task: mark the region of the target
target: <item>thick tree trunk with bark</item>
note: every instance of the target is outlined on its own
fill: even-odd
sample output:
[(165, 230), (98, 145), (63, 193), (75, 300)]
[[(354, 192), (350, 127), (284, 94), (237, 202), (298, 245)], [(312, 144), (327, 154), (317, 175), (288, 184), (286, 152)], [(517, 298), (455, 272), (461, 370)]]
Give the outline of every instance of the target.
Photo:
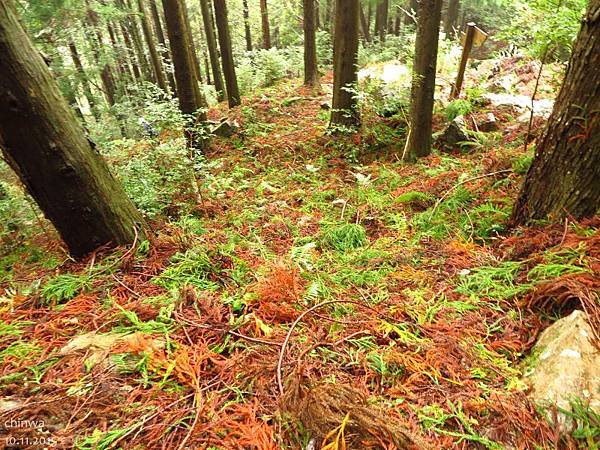
[(330, 126), (359, 126), (360, 118), (355, 93), (348, 91), (356, 89), (357, 77), (357, 72), (359, 21), (360, 0), (337, 0), (336, 7), (334, 45), (334, 81), (331, 120)]
[(158, 87), (168, 94), (168, 89), (167, 82), (164, 71), (161, 58), (156, 48), (153, 33), (147, 15), (146, 8), (144, 4), (144, 0), (137, 0), (138, 4), (138, 10), (139, 10), (143, 33), (145, 38), (151, 61), (155, 77)]
[(134, 239), (137, 231), (141, 236), (143, 220), (99, 154), (95, 152), (86, 138), (84, 131), (62, 96), (46, 65), (21, 26), (14, 11), (8, 2), (0, 2), (0, 122), (0, 139), (5, 157), (49, 220), (53, 223), (74, 256), (81, 256), (107, 243), (119, 245), (130, 244)]
[(459, 10), (460, 4), (459, 0), (449, 0), (449, 1), (445, 17), (444, 18), (444, 32), (447, 39), (453, 38), (455, 34), (454, 30), (458, 17)]
[(219, 62), (219, 56), (216, 41), (215, 31), (211, 13), (208, 4), (208, 0), (200, 0), (201, 11), (204, 25), (206, 44), (208, 51), (212, 70), (214, 87), (217, 93), (217, 98), (220, 102), (225, 99), (225, 90)]
[(231, 108), (241, 104), (240, 94), (238, 87), (233, 56), (231, 38), (229, 28), (226, 0), (214, 0), (215, 16), (222, 62), (227, 92), (228, 105)]
[(562, 86), (545, 129), (536, 146), (536, 153), (510, 220), (513, 225), (528, 224), (537, 219), (546, 219), (558, 221), (568, 216), (578, 219), (596, 214), (600, 207), (600, 6), (600, 0), (590, 0), (582, 23), (582, 27), (575, 42), (570, 60)]
[(253, 48), (252, 45), (252, 38), (251, 33), (249, 13), (248, 0), (243, 0), (242, 7), (243, 5), (243, 15), (245, 32), (246, 50), (251, 52)]
[[(171, 61), (161, 21), (159, 10), (157, 5), (156, 0), (150, 0), (150, 7), (153, 20), (156, 37), (158, 42), (161, 46), (161, 50), (162, 60), (167, 62)], [(171, 90), (175, 95), (176, 91), (175, 79), (172, 71), (166, 70), (167, 77)]]
[[(187, 27), (185, 23), (184, 5), (181, 0), (162, 0), (165, 16), (166, 25), (174, 67), (178, 98), (181, 111), (185, 114), (193, 115), (200, 108), (204, 106), (201, 102), (196, 74), (193, 68), (193, 60), (190, 50), (191, 46), (188, 40)], [(200, 120), (206, 120), (205, 113), (200, 118)]]
[(436, 75), (436, 64), (438, 49), (438, 40), (441, 16), (442, 0), (421, 0), (419, 9), (413, 69), (413, 75), (411, 92), (410, 129), (404, 157), (407, 160), (411, 161), (418, 157), (429, 155), (431, 151), (432, 118)]
[(271, 49), (271, 43), (270, 28), (268, 12), (267, 0), (260, 0), (260, 6), (261, 18), (263, 41), (263, 49)]
[(304, 84), (314, 88), (318, 88), (320, 84), (317, 58), (316, 39), (316, 21), (315, 0), (303, 0), (303, 15), (304, 21), (303, 25), (304, 33)]
[[(197, 80), (202, 83), (203, 82), (200, 63), (197, 54), (195, 40), (191, 30), (191, 23), (189, 19), (188, 9), (186, 5), (184, 0), (182, 10), (184, 15), (184, 19), (183, 23), (186, 28), (187, 40), (189, 43), (189, 49), (190, 55), (192, 59), (192, 64), (195, 74)], [(201, 102), (206, 102), (203, 98), (198, 100)]]

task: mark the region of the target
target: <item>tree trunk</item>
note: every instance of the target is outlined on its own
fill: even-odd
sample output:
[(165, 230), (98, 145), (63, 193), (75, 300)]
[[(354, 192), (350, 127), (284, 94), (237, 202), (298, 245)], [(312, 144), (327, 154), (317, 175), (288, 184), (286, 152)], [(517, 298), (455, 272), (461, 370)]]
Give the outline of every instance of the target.
[(85, 136), (85, 132), (61, 95), (45, 63), (19, 23), (14, 11), (8, 2), (0, 2), (0, 79), (0, 139), (5, 157), (32, 196), (63, 238), (73, 256), (79, 257), (107, 243), (122, 245), (130, 244), (134, 240), (137, 229), (141, 235), (143, 220), (99, 154), (94, 151)]
[[(189, 49), (190, 55), (192, 59), (192, 63), (196, 78), (199, 82), (203, 83), (202, 77), (201, 68), (197, 54), (195, 40), (193, 35), (191, 31), (191, 27), (187, 7), (184, 0), (182, 9), (184, 16), (184, 24), (186, 28), (187, 39), (189, 43)], [(204, 99), (200, 99), (200, 101), (204, 102)]]
[(271, 49), (271, 41), (269, 19), (267, 5), (267, 0), (260, 0), (261, 21), (262, 25), (263, 43), (263, 49)]
[(145, 38), (151, 61), (155, 77), (158, 87), (166, 93), (168, 93), (167, 81), (164, 72), (161, 59), (156, 48), (154, 38), (150, 24), (148, 20), (146, 9), (144, 4), (144, 0), (137, 0), (138, 8), (142, 26), (143, 33)]
[(394, 34), (395, 36), (399, 36), (400, 34), (402, 23), (402, 18), (400, 10), (397, 10), (396, 13), (395, 17), (394, 30)]
[(317, 30), (321, 29), (320, 7), (320, 0), (315, 0), (315, 26)]
[(318, 88), (320, 84), (318, 67), (316, 43), (316, 22), (315, 0), (303, 0), (303, 12), (304, 22), (303, 26), (304, 30), (304, 84), (314, 88)]
[(121, 21), (120, 23), (120, 27), (124, 42), (127, 49), (127, 53), (129, 58), (129, 62), (131, 66), (133, 73), (134, 78), (139, 81), (142, 81), (143, 79), (136, 53), (133, 47), (131, 37), (127, 28)]
[(381, 42), (385, 41), (386, 34), (388, 22), (389, 0), (382, 0), (377, 4), (376, 15), (376, 32)]
[[(204, 106), (201, 101), (201, 96), (199, 93), (198, 81), (193, 66), (193, 60), (190, 51), (190, 45), (186, 31), (185, 16), (183, 10), (185, 6), (181, 0), (162, 0), (168, 37), (174, 66), (179, 105), (182, 112), (189, 115), (195, 114), (198, 109)], [(202, 113), (199, 118), (202, 122), (206, 120), (206, 114)]]
[(73, 63), (76, 69), (81, 80), (82, 88), (85, 96), (90, 108), (90, 110), (95, 119), (98, 120), (99, 118), (99, 114), (97, 110), (96, 102), (89, 84), (88, 76), (87, 76), (77, 49), (73, 41), (70, 41), (68, 45)]
[(243, 6), (243, 15), (245, 31), (246, 51), (252, 51), (253, 47), (252, 46), (252, 41), (250, 25), (249, 13), (248, 0), (243, 0), (242, 4)]
[(212, 70), (214, 87), (217, 93), (217, 97), (218, 101), (223, 101), (225, 98), (225, 93), (223, 80), (220, 68), (218, 51), (216, 41), (214, 26), (211, 13), (208, 4), (208, 0), (200, 0), (200, 5), (204, 26), (206, 42)]
[(88, 30), (87, 36), (89, 40), (96, 65), (102, 67), (100, 75), (103, 86), (103, 91), (108, 104), (111, 106), (115, 104), (116, 100), (116, 91), (115, 80), (111, 68), (107, 62), (102, 63), (101, 53), (99, 49), (104, 47), (102, 35), (98, 27), (98, 20), (97, 13), (90, 8), (88, 2), (86, 2), (87, 7), (86, 16), (87, 25), (93, 30)]
[(337, 0), (335, 20), (334, 51), (334, 80), (332, 109), (330, 126), (359, 126), (360, 118), (355, 94), (348, 91), (356, 89), (357, 77), (359, 14), (360, 5), (359, 0)]
[(215, 16), (223, 69), (227, 92), (228, 105), (231, 108), (241, 104), (240, 94), (238, 87), (233, 58), (231, 39), (229, 28), (226, 0), (214, 0)]
[[(158, 41), (161, 46), (161, 52), (163, 61), (171, 61), (161, 21), (159, 10), (157, 5), (156, 0), (150, 0), (150, 7), (153, 20), (156, 37)], [(172, 92), (176, 95), (176, 89), (175, 80), (173, 74), (171, 70), (166, 70), (167, 78)]]
[(459, 8), (460, 5), (459, 0), (449, 0), (449, 1), (445, 17), (444, 18), (444, 32), (447, 39), (453, 38), (455, 34), (454, 30), (458, 18)]
[(365, 42), (370, 43), (371, 41), (369, 26), (366, 15), (365, 16), (364, 10), (362, 6), (360, 6), (360, 19), (362, 32), (365, 40)]
[(536, 146), (536, 153), (511, 217), (511, 225), (524, 225), (539, 219), (559, 221), (568, 216), (578, 219), (592, 216), (598, 212), (600, 203), (600, 70), (600, 0), (590, 0), (578, 35), (574, 44), (572, 53), (562, 86), (545, 129)]
[(438, 41), (442, 4), (442, 0), (420, 0), (419, 20), (417, 25), (411, 94), (410, 129), (404, 159), (412, 161), (417, 157), (430, 155), (431, 149), (432, 119), (436, 74), (436, 64), (438, 48)]
[(117, 36), (111, 23), (107, 21), (107, 29), (110, 41), (116, 56), (117, 62), (117, 67), (120, 77), (121, 83), (126, 84), (132, 77), (132, 73), (130, 68), (127, 63), (127, 59), (123, 56), (121, 43), (118, 41)]
[[(145, 54), (139, 29), (136, 12), (132, 5), (130, 0), (126, 0), (127, 3), (125, 8), (128, 14), (129, 31), (133, 41), (138, 60), (140, 64), (142, 72), (146, 80), (150, 80), (153, 78), (151, 69), (150, 71), (150, 66)], [(118, 0), (121, 4), (123, 0)]]

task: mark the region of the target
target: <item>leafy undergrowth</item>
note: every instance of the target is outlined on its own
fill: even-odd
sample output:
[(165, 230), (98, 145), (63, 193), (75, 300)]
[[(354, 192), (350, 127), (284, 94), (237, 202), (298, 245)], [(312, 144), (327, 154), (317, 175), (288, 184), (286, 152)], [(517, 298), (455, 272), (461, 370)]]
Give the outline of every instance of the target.
[[(58, 448), (99, 449), (120, 448), (305, 449), (313, 438), (319, 448), (403, 448), (552, 448), (586, 446), (586, 433), (560, 439), (523, 393), (521, 362), (544, 326), (576, 307), (585, 307), (597, 321), (597, 293), (600, 288), (600, 220), (506, 231), (504, 227), (529, 157), (500, 137), (465, 154), (429, 156), (415, 165), (402, 165), (394, 155), (402, 150), (403, 139), (380, 141), (369, 131), (346, 138), (325, 135), (328, 112), (320, 109), (321, 99), (289, 82), (250, 100), (235, 112), (245, 131), (230, 140), (217, 140), (197, 169), (198, 198), (185, 177), (169, 180), (168, 195), (141, 188), (151, 218), (158, 209), (178, 219), (153, 219), (151, 237), (129, 249), (97, 252), (81, 262), (69, 261), (52, 233), (35, 234), (3, 258), (0, 339), (2, 361), (0, 414), (5, 436), (51, 438)], [(166, 133), (157, 142), (131, 143), (112, 155), (113, 163), (174, 145), (179, 136)], [(5, 426), (7, 418), (43, 421), (40, 430)], [(393, 119), (388, 119), (388, 137), (399, 133)], [(381, 156), (371, 163), (374, 146)]]

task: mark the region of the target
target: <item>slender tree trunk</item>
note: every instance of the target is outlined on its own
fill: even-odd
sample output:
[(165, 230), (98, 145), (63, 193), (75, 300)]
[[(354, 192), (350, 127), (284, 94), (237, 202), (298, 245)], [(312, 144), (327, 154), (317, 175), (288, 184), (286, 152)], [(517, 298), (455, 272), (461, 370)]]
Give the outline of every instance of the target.
[(402, 23), (402, 18), (400, 10), (397, 10), (396, 13), (395, 17), (394, 30), (394, 34), (395, 36), (399, 36), (400, 34)]
[(144, 0), (137, 0), (139, 13), (141, 21), (143, 33), (145, 38), (151, 61), (154, 73), (154, 77), (157, 83), (158, 87), (166, 93), (168, 93), (167, 81), (164, 72), (161, 59), (156, 48), (154, 38), (144, 3)]
[[(168, 49), (161, 21), (159, 10), (157, 5), (156, 0), (150, 0), (150, 7), (154, 25), (155, 32), (158, 42), (161, 47), (161, 53), (163, 62), (170, 62), (171, 60)], [(176, 95), (176, 88), (174, 76), (172, 70), (165, 70), (171, 91)]]
[(225, 99), (225, 90), (219, 62), (219, 56), (216, 41), (215, 31), (211, 12), (208, 4), (208, 0), (200, 0), (201, 11), (204, 25), (206, 44), (211, 64), (214, 86), (217, 93), (217, 98), (220, 102)]
[(103, 91), (107, 101), (110, 106), (114, 105), (116, 98), (116, 89), (114, 75), (107, 61), (102, 64), (100, 51), (99, 49), (103, 47), (103, 40), (102, 35), (98, 26), (98, 20), (97, 13), (89, 7), (89, 2), (86, 1), (87, 10), (86, 13), (86, 24), (92, 29), (88, 31), (87, 36), (91, 46), (94, 59), (97, 66), (102, 66), (100, 75), (103, 86)]
[(21, 26), (9, 2), (0, 2), (0, 77), (0, 139), (4, 156), (47, 217), (52, 222), (74, 256), (79, 257), (107, 243), (122, 245), (130, 244), (135, 239), (136, 229), (143, 236), (141, 228), (143, 220), (99, 154), (94, 151), (85, 136), (85, 132), (61, 95), (51, 73)]
[[(167, 30), (175, 72), (175, 76), (179, 103), (181, 111), (185, 114), (191, 115), (196, 113), (198, 109), (204, 106), (201, 100), (196, 73), (193, 68), (193, 60), (190, 50), (191, 47), (186, 30), (188, 26), (185, 22), (184, 5), (181, 0), (162, 0)], [(201, 113), (199, 117), (200, 121), (206, 121), (206, 113)]]
[(242, 4), (243, 6), (243, 15), (245, 31), (246, 51), (252, 51), (253, 47), (252, 46), (252, 41), (250, 23), (249, 13), (248, 0), (243, 0)]
[(445, 17), (444, 18), (444, 32), (448, 40), (454, 37), (454, 28), (456, 24), (458, 18), (459, 8), (460, 5), (459, 0), (449, 0), (449, 1)]
[(271, 43), (270, 28), (267, 3), (267, 0), (260, 0), (261, 21), (262, 25), (263, 43), (263, 49), (271, 49)]
[(388, 20), (389, 0), (380, 0), (377, 6), (376, 13), (376, 31), (380, 41), (384, 43), (386, 35)]
[(193, 68), (195, 72), (196, 77), (199, 82), (203, 83), (201, 68), (198, 58), (196, 48), (195, 40), (193, 35), (191, 31), (191, 27), (189, 17), (188, 10), (184, 0), (183, 6), (182, 10), (184, 14), (184, 24), (186, 25), (186, 29), (187, 39), (189, 43), (190, 47), (190, 54), (192, 58)]
[(214, 6), (216, 22), (222, 62), (227, 92), (228, 103), (230, 108), (234, 107), (241, 104), (240, 94), (238, 87), (233, 58), (231, 39), (229, 29), (226, 0), (214, 0)]
[(359, 126), (360, 118), (355, 94), (349, 91), (356, 88), (357, 74), (359, 15), (360, 4), (358, 0), (337, 0), (335, 20), (334, 49), (334, 82), (331, 121), (330, 126)]
[(304, 22), (303, 26), (304, 30), (304, 84), (311, 87), (316, 88), (320, 86), (317, 56), (316, 41), (316, 21), (315, 0), (303, 0), (303, 10)]
[(126, 0), (126, 6), (123, 2), (123, 0), (117, 0), (117, 4), (121, 5), (128, 15), (127, 20), (128, 30), (134, 45), (134, 48), (145, 80), (153, 80), (153, 74), (145, 54), (139, 29), (135, 9), (133, 8), (130, 0)]
[(121, 21), (120, 23), (120, 27), (123, 38), (129, 59), (130, 64), (132, 69), (134, 78), (139, 81), (142, 81), (143, 79), (136, 53), (132, 44), (131, 37), (127, 28)]
[(365, 16), (364, 10), (362, 6), (360, 6), (360, 17), (361, 27), (364, 38), (367, 43), (371, 42), (371, 40), (369, 26), (366, 15)]
[(110, 41), (115, 53), (117, 61), (117, 69), (119, 73), (121, 82), (124, 83), (128, 82), (132, 78), (131, 72), (126, 60), (123, 56), (122, 51), (122, 47), (117, 39), (116, 32), (115, 34), (114, 28), (110, 22), (107, 22), (107, 29)]
[(442, 0), (420, 0), (419, 18), (417, 28), (411, 95), (410, 128), (404, 159), (412, 161), (417, 157), (430, 155), (431, 149), (432, 119), (436, 74), (436, 64), (438, 48), (438, 41), (442, 4)]
[(511, 220), (512, 225), (523, 225), (539, 219), (548, 219), (555, 222), (569, 216), (578, 219), (593, 216), (600, 208), (600, 69), (600, 0), (590, 0), (578, 35), (576, 39), (563, 83), (544, 131), (536, 146), (536, 154), (514, 209)]
[(90, 108), (90, 110), (95, 119), (98, 120), (99, 118), (99, 114), (97, 110), (97, 105), (90, 86), (89, 81), (77, 49), (73, 41), (70, 41), (68, 45), (73, 63), (76, 69), (81, 80), (82, 89)]

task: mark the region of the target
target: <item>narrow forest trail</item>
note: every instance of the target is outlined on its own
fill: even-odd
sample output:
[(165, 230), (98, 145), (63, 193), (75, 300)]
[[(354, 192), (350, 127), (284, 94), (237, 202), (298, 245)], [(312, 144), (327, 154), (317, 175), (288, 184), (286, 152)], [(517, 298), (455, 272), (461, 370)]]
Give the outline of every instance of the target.
[[(4, 367), (1, 380), (0, 418), (11, 411), (43, 421), (43, 435), (54, 440), (59, 448), (108, 448), (305, 449), (312, 437), (319, 443), (343, 423), (352, 449), (406, 447), (411, 439), (417, 448), (552, 448), (559, 439), (522, 393), (523, 359), (541, 329), (573, 305), (545, 310), (545, 297), (567, 279), (587, 289), (600, 288), (600, 223), (596, 220), (575, 224), (530, 228), (509, 235), (503, 228), (531, 156), (523, 153), (521, 144), (526, 128), (501, 114), (501, 138), (463, 154), (435, 154), (409, 166), (398, 162), (400, 140), (381, 140), (381, 121), (365, 125), (365, 132), (347, 137), (325, 136), (328, 114), (322, 107), (324, 100), (290, 80), (247, 100), (232, 114), (244, 131), (231, 139), (216, 138), (198, 172), (200, 200), (189, 214), (171, 222), (152, 222), (156, 237), (127, 250), (95, 253), (79, 263), (50, 264), (66, 260), (54, 237), (40, 232), (14, 263), (11, 279), (20, 287), (4, 291), (0, 337)], [(182, 138), (165, 132), (158, 140), (132, 144), (121, 157), (131, 159)], [(181, 196), (172, 199), (174, 212), (194, 198), (182, 187)], [(10, 428), (13, 436), (31, 436), (31, 429)], [(395, 124), (389, 119), (385, 131), (397, 138)], [(218, 120), (225, 110), (214, 110), (208, 116)]]

